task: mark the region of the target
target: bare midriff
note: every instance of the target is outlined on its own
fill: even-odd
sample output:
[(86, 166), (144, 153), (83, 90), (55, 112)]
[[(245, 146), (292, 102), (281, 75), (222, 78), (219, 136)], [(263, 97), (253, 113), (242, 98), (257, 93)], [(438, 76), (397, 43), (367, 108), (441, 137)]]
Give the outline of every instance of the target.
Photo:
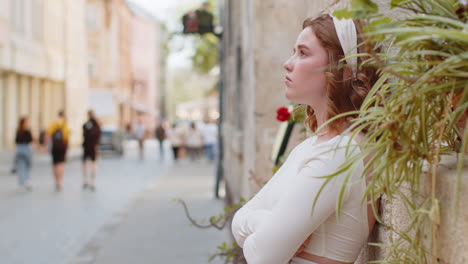
[(352, 264), (352, 262), (343, 262), (329, 259), (324, 257), (318, 256), (305, 252), (301, 252), (301, 253), (297, 255), (297, 257), (314, 262), (320, 264)]

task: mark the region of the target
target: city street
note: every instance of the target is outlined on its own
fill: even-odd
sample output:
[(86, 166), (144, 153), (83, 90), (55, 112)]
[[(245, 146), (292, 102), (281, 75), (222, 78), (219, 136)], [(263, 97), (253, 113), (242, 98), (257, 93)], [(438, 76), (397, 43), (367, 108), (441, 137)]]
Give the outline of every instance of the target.
[[(144, 160), (138, 160), (136, 142), (129, 142), (126, 146), (126, 153), (124, 157), (103, 157), (99, 162), (96, 192), (82, 190), (81, 162), (75, 153), (67, 164), (63, 190), (59, 192), (54, 191), (52, 176), (48, 156), (43, 154), (36, 155), (32, 176), (33, 192), (28, 192), (17, 187), (16, 178), (8, 173), (11, 158), (2, 156), (0, 175), (0, 264), (69, 264), (114, 263), (208, 263), (208, 256), (215, 252), (218, 244), (228, 240), (227, 231), (203, 230), (191, 227), (183, 211), (182, 206), (172, 201), (173, 198), (183, 198), (194, 211), (193, 213), (198, 220), (222, 212), (223, 201), (213, 199), (214, 167), (203, 160), (197, 163), (191, 163), (185, 159), (175, 165), (170, 155), (166, 155), (166, 159), (161, 162), (155, 141), (147, 141)], [(166, 154), (171, 150), (166, 145)]]

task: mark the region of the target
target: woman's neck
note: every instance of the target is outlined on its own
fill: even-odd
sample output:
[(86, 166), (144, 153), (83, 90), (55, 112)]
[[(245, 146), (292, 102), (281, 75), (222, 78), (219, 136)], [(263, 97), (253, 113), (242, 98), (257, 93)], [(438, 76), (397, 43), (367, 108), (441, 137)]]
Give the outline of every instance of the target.
[(314, 134), (317, 136), (317, 140), (318, 142), (327, 141), (337, 136), (338, 134), (337, 132), (332, 130), (327, 130), (330, 128), (324, 128)]
[[(330, 126), (327, 126), (322, 128), (314, 133), (315, 136), (317, 136), (317, 141), (321, 142), (322, 141), (327, 141), (339, 135), (341, 135), (345, 132), (344, 131), (349, 127), (344, 124), (338, 129), (331, 129)], [(318, 127), (320, 127), (319, 123), (317, 123)]]
[[(342, 123), (338, 129), (333, 129), (328, 125), (315, 132), (315, 134), (317, 137), (317, 141), (326, 141), (331, 139), (339, 135), (343, 134), (343, 133), (349, 126), (349, 124), (343, 123)], [(317, 109), (313, 108), (317, 123), (317, 128), (319, 128), (329, 120), (328, 115), (328, 111), (323, 111), (323, 109), (327, 109), (324, 107), (318, 107)]]

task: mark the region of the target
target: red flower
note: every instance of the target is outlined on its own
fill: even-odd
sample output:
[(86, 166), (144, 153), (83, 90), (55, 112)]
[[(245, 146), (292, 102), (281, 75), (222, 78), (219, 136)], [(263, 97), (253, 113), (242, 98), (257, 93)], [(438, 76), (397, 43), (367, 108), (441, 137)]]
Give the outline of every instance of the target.
[(287, 121), (288, 121), (291, 115), (289, 112), (288, 108), (284, 107), (281, 107), (276, 110), (277, 114), (276, 119), (282, 122)]

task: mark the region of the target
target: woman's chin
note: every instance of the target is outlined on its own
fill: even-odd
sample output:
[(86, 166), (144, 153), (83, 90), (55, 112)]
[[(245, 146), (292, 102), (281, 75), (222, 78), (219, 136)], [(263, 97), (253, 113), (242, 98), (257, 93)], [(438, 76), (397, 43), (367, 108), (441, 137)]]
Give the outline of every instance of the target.
[(285, 94), (284, 92), (286, 98), (290, 101), (294, 103), (298, 103), (297, 96), (293, 95), (295, 94), (287, 88), (286, 87)]
[(286, 87), (284, 93), (285, 97), (289, 100), (292, 101), (293, 96), (292, 95), (290, 88)]

